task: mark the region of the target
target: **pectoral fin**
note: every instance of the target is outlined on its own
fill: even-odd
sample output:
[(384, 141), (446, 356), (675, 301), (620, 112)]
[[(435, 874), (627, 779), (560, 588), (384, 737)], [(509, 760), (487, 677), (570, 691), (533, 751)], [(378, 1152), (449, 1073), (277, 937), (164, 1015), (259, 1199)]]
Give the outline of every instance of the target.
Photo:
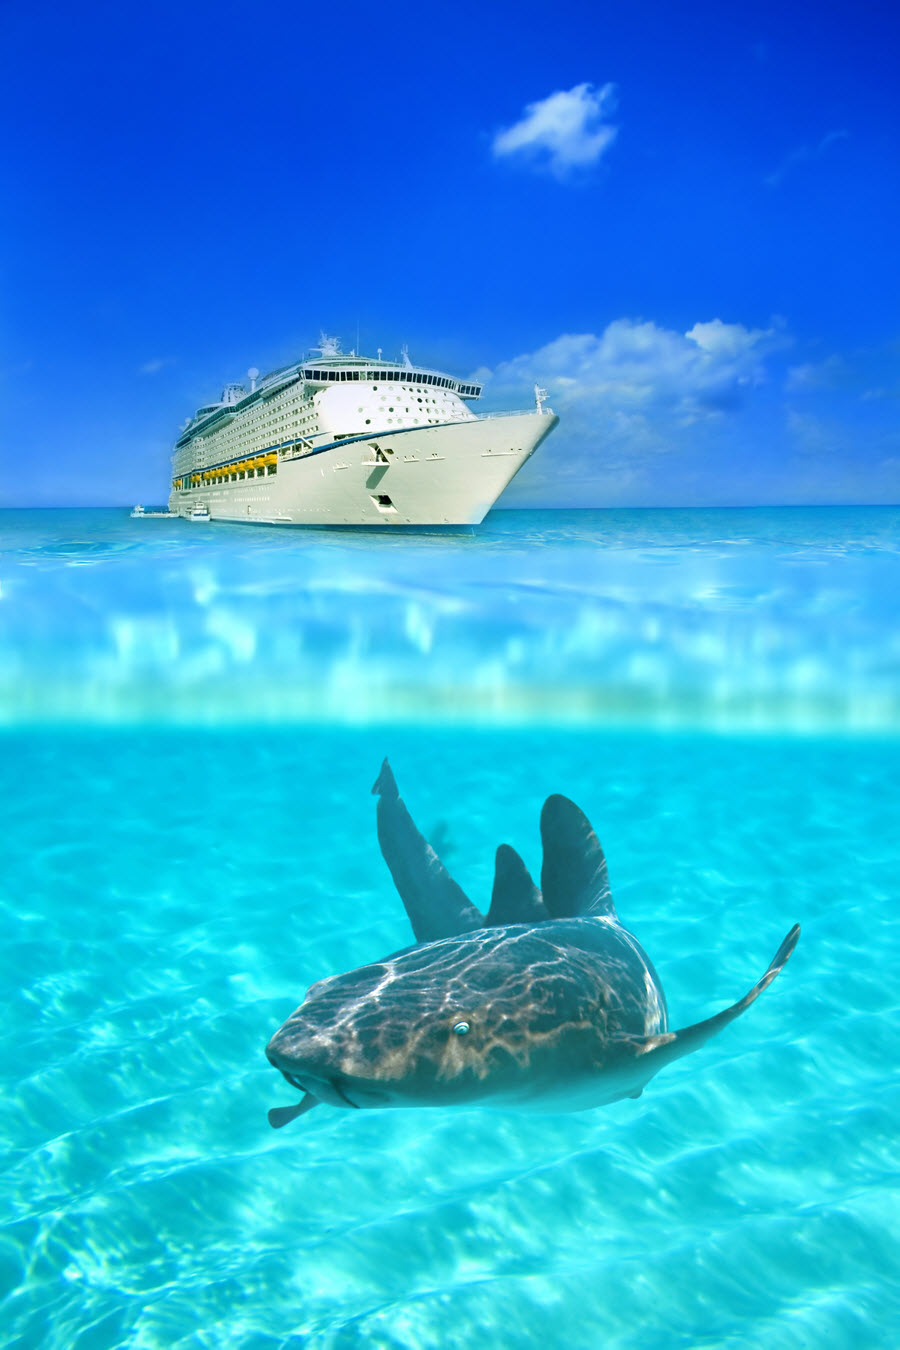
[(389, 764), (386, 758), (371, 792), (379, 797), (377, 812), (377, 831), (381, 850), (406, 910), (418, 942), (429, 942), (483, 927), (483, 917), (452, 878), (431, 846), (418, 830), (400, 796)]

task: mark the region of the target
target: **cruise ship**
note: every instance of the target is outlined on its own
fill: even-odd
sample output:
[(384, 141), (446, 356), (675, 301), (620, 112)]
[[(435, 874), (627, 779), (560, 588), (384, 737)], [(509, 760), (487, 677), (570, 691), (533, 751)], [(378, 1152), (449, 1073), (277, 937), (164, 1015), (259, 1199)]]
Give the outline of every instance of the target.
[(220, 402), (200, 407), (184, 426), (175, 446), (169, 511), (188, 518), (294, 525), (407, 526), (478, 525), (525, 462), (557, 424), (558, 418), (545, 404), (546, 392), (535, 386), (535, 407), (524, 411), (476, 416), (468, 407), (481, 396), (482, 384), (411, 364), (405, 348), (398, 362), (341, 353), (338, 340), (322, 336), (311, 357), (261, 377), (255, 368), (248, 371), (249, 389), (241, 384), (226, 385)]

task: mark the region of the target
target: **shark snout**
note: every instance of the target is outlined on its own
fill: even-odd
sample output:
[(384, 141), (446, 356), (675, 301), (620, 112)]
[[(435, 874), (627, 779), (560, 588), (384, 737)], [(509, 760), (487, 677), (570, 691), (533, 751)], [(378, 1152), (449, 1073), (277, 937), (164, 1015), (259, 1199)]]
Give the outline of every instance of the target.
[(266, 1048), (266, 1055), (273, 1067), (279, 1070), (288, 1082), (301, 1091), (308, 1093), (319, 1101), (338, 1107), (356, 1107), (357, 1103), (347, 1095), (348, 1082), (332, 1063), (320, 1045), (313, 1040), (283, 1035), (283, 1028), (272, 1039)]

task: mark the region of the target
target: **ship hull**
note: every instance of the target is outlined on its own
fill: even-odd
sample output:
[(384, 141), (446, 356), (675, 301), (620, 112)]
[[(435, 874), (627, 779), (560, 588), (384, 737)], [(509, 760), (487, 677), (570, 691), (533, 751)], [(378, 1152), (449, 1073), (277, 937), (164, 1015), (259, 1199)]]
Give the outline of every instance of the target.
[(293, 525), (344, 525), (374, 528), (411, 525), (472, 525), (480, 523), (506, 487), (559, 420), (549, 412), (527, 412), (471, 419), (443, 425), (406, 428), (392, 433), (352, 437), (302, 455), (279, 457), (276, 473), (172, 489), (168, 509), (187, 518), (198, 508), (207, 508), (212, 520)]

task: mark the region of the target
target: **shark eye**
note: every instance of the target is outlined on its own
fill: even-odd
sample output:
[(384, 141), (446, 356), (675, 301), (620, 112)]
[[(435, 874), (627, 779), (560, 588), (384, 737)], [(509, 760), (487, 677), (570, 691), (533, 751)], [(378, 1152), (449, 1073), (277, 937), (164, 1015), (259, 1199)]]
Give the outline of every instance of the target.
[(468, 1033), (470, 1029), (470, 1025), (467, 1021), (461, 1020), (454, 1025), (452, 1029), (456, 1035), (462, 1036)]

